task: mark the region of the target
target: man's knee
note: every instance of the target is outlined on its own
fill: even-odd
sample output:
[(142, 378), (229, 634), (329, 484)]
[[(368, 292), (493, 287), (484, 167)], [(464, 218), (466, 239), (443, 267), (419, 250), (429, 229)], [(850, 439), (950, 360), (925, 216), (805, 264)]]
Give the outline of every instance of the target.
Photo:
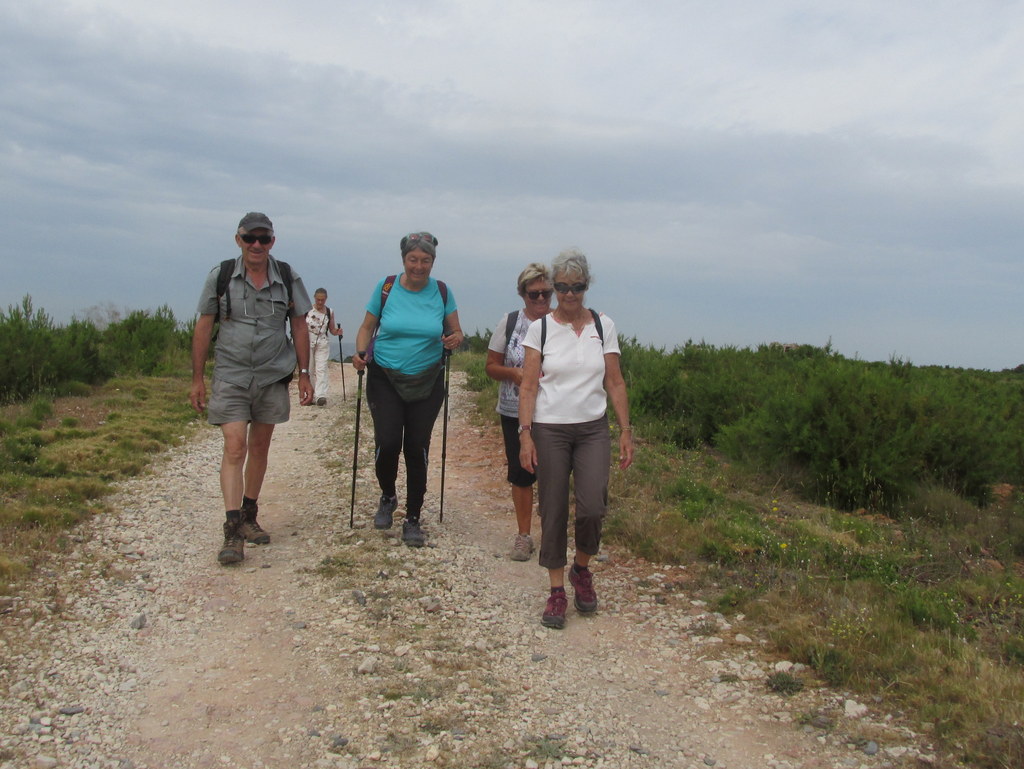
[(269, 452), (275, 425), (253, 422), (250, 428), (248, 439), (248, 455), (266, 456)]
[(225, 462), (232, 464), (243, 464), (247, 453), (247, 447), (245, 441), (225, 441), (223, 454)]

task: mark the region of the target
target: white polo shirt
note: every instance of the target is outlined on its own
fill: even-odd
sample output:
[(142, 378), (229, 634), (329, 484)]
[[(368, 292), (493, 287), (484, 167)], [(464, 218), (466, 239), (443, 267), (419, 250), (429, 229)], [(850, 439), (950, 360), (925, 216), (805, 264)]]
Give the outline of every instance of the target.
[[(604, 354), (620, 354), (615, 325), (611, 318), (601, 313), (603, 345), (592, 318), (578, 337), (569, 325), (564, 325), (547, 316), (547, 334), (542, 353), (541, 373), (533, 420), (539, 423), (574, 424), (592, 421), (603, 417), (607, 408), (607, 394), (603, 385), (605, 370)], [(523, 343), (524, 347), (541, 350), (541, 319), (531, 323)]]

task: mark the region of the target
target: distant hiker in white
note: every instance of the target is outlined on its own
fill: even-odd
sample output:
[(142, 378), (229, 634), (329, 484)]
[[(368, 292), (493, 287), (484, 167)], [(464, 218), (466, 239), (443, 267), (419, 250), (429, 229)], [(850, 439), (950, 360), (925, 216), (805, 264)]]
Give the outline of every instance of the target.
[(334, 313), (326, 304), (328, 296), (326, 289), (318, 288), (314, 293), (314, 306), (305, 314), (309, 335), (311, 371), (311, 381), (314, 388), (314, 400), (317, 406), (326, 406), (329, 389), (328, 366), (330, 347), (330, 335), (341, 337), (344, 331), (336, 324)]

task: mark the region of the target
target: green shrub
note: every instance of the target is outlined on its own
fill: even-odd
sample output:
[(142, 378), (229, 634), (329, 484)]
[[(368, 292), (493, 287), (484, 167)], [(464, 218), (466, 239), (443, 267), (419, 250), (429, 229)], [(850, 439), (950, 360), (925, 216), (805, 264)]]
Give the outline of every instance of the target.
[(35, 394), (87, 394), (89, 386), (101, 383), (116, 373), (131, 374), (171, 374), (188, 367), (192, 323), (182, 327), (176, 322), (170, 309), (165, 306), (155, 312), (133, 311), (126, 318), (110, 323), (101, 331), (93, 322), (75, 319), (65, 326), (56, 326), (45, 312), (33, 308), (31, 298), (26, 296), (19, 306), (11, 306), (0, 318), (0, 358), (6, 362), (0, 373), (0, 404), (25, 400)]

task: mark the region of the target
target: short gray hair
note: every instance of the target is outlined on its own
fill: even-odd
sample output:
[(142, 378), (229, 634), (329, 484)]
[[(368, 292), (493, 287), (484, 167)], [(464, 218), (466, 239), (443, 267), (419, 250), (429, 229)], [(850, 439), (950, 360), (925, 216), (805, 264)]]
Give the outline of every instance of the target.
[(589, 286), (593, 279), (590, 270), (588, 260), (582, 251), (577, 248), (570, 248), (562, 251), (552, 261), (551, 270), (552, 278), (561, 275), (576, 277)]
[(517, 291), (520, 296), (524, 295), (526, 290), (526, 286), (532, 282), (541, 279), (550, 282), (550, 274), (547, 266), (541, 263), (535, 262), (529, 264), (520, 274), (517, 280)]

